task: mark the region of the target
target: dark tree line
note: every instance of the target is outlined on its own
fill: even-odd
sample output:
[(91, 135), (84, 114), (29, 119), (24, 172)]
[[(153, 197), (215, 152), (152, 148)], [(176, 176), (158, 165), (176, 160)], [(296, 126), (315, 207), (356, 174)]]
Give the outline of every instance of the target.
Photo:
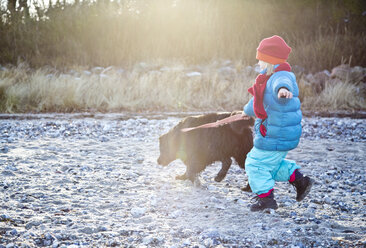
[(291, 63), (298, 64), (312, 71), (328, 69), (338, 65), (343, 61), (358, 65), (366, 66), (366, 0), (232, 0), (92, 0), (76, 0), (72, 2), (64, 0), (30, 0), (0, 0), (5, 2), (0, 7), (0, 64), (15, 64), (22, 60), (36, 67), (46, 65), (63, 66), (86, 65), (99, 65), (103, 66), (114, 65), (158, 58), (169, 59), (186, 59), (190, 62), (199, 63), (219, 58), (238, 60), (245, 60), (249, 63), (254, 63), (255, 51), (258, 41), (264, 37), (275, 34), (281, 35), (295, 47)]

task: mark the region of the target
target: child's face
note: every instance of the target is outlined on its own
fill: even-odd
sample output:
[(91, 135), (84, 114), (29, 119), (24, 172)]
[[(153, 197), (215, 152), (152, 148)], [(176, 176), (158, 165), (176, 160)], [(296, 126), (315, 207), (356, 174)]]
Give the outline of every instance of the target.
[(263, 61), (259, 60), (258, 63), (259, 67), (260, 65), (260, 70), (262, 70), (266, 69), (266, 63)]

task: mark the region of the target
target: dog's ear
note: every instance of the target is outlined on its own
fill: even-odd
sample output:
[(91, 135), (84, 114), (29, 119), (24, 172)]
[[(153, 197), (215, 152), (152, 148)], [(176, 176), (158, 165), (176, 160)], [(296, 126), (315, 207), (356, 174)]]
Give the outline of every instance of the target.
[[(246, 125), (253, 126), (255, 121), (254, 118), (248, 116), (249, 118), (246, 123), (248, 124)], [(238, 115), (239, 114), (243, 114), (243, 111), (237, 110), (231, 112), (230, 116)]]
[(231, 129), (236, 133), (240, 135), (244, 134), (246, 130), (250, 130), (250, 126), (253, 126), (254, 124), (254, 119), (250, 117), (248, 120), (242, 120), (234, 122), (233, 122), (229, 124)]

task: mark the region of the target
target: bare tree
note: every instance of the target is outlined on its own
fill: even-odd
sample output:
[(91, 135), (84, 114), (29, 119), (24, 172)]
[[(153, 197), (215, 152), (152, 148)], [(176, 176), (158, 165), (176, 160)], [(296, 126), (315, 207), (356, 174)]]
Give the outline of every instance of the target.
[(29, 17), (30, 13), (29, 12), (29, 8), (28, 1), (26, 0), (8, 0), (7, 5), (7, 7), (9, 11), (11, 16), (14, 16), (16, 12), (22, 16)]
[(16, 2), (16, 0), (8, 0), (8, 2), (7, 7), (11, 14), (15, 12)]

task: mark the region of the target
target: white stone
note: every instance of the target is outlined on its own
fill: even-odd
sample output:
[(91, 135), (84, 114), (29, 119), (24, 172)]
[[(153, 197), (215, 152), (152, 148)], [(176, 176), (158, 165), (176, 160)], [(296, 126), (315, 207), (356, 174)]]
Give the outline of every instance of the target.
[(59, 243), (57, 240), (55, 240), (52, 245), (52, 248), (58, 248), (60, 244)]
[(182, 210), (178, 209), (180, 210), (177, 210), (171, 213), (170, 215), (171, 216), (169, 217), (176, 218), (182, 215), (183, 214)]
[(187, 246), (191, 245), (191, 241), (188, 239), (186, 239), (183, 243), (183, 245)]
[(103, 74), (101, 74), (98, 76), (102, 79), (107, 79), (110, 77), (107, 75), (102, 73)]
[(94, 69), (93, 67), (91, 71), (96, 74), (102, 73), (101, 72), (105, 69), (102, 67), (94, 67)]
[(85, 70), (83, 72), (84, 75), (89, 76), (93, 73), (89, 72), (91, 71)]
[(212, 247), (213, 245), (213, 240), (209, 238), (208, 238), (204, 240), (204, 245), (207, 247)]
[(209, 191), (216, 191), (217, 189), (217, 187), (213, 185), (209, 185), (208, 188)]
[(132, 208), (131, 211), (131, 215), (135, 218), (141, 217), (142, 216), (146, 213), (146, 209), (145, 208), (141, 208), (137, 207), (136, 208)]
[(151, 198), (150, 203), (151, 206), (156, 207), (158, 203), (158, 200), (155, 198)]
[(151, 243), (153, 241), (153, 237), (149, 236), (145, 237), (144, 237), (142, 241), (143, 241), (143, 243), (147, 245)]
[(199, 72), (190, 72), (185, 74), (187, 75), (185, 76), (191, 77), (195, 77), (200, 76), (203, 74)]
[(217, 205), (216, 203), (215, 208), (222, 210), (226, 209), (224, 205), (218, 204)]

